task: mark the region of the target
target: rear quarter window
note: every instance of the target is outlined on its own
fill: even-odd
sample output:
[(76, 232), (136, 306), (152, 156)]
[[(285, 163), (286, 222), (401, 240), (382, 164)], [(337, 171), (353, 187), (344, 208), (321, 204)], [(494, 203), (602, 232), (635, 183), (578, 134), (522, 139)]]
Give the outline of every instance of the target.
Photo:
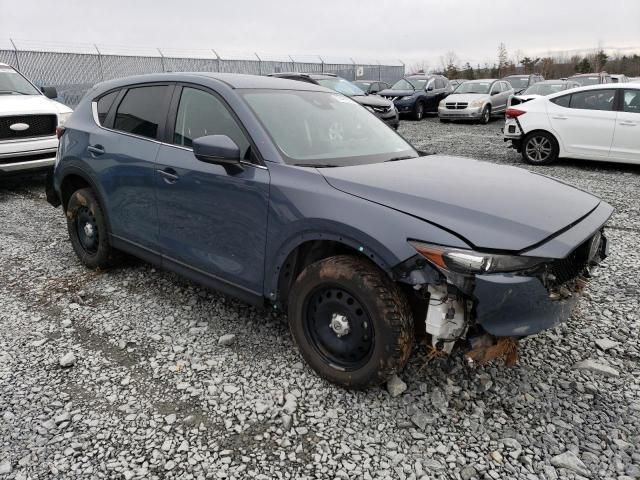
[(159, 127), (163, 121), (166, 114), (165, 108), (168, 86), (143, 86), (129, 89), (120, 103), (116, 111), (113, 129), (153, 139), (158, 139)]
[(566, 108), (568, 108), (570, 103), (571, 95), (565, 95), (549, 100), (553, 103), (554, 103), (559, 106)]
[(121, 90), (116, 90), (105, 95), (101, 97), (97, 101), (97, 109), (98, 121), (100, 125), (105, 126), (109, 126), (105, 124), (109, 112), (117, 97)]

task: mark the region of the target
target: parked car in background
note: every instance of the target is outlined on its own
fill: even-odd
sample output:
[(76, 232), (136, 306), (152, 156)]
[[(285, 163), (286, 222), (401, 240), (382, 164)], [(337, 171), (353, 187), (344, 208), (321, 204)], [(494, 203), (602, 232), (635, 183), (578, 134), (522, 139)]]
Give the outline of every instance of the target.
[(381, 91), (389, 88), (390, 86), (386, 82), (371, 80), (358, 80), (353, 82), (357, 86), (367, 94), (377, 94)]
[(498, 115), (505, 112), (509, 98), (515, 92), (507, 81), (494, 79), (480, 79), (478, 80), (469, 80), (459, 85), (453, 93), (439, 103), (438, 114), (441, 122), (448, 122), (452, 120), (476, 120), (485, 124), (489, 122), (492, 115)]
[(0, 176), (13, 173), (25, 173), (50, 168), (55, 162), (58, 139), (56, 135), (56, 128), (63, 125), (73, 110), (53, 100), (57, 95), (56, 89), (51, 87), (38, 88), (25, 77), (9, 65), (0, 63)]
[(595, 85), (602, 84), (613, 83), (610, 75), (605, 72), (598, 73), (591, 73), (579, 74), (569, 77), (568, 79), (576, 82), (583, 86)]
[(538, 74), (532, 74), (528, 75), (510, 75), (501, 79), (509, 82), (513, 88), (516, 95), (520, 94), (522, 92), (531, 86), (539, 82), (544, 81), (544, 77)]
[(566, 80), (544, 80), (546, 81), (539, 82), (529, 87), (519, 94), (509, 98), (509, 106), (523, 103), (539, 97), (548, 95), (572, 88), (577, 88), (581, 86), (580, 84), (574, 81)]
[(305, 82), (323, 86), (338, 92), (350, 98), (367, 109), (394, 129), (397, 129), (399, 124), (399, 114), (393, 102), (385, 99), (378, 96), (368, 95), (361, 89), (353, 83), (345, 79), (334, 74), (328, 73), (317, 74), (311, 73), (287, 72), (281, 73), (273, 73), (268, 76)]
[(626, 75), (622, 74), (612, 74), (610, 75), (612, 83), (628, 83), (629, 81), (628, 77)]
[(450, 85), (453, 91), (456, 87), (462, 83), (463, 83), (467, 80), (463, 79), (455, 79), (453, 80), (449, 80)]
[(446, 77), (438, 75), (410, 75), (396, 82), (391, 88), (379, 92), (380, 95), (393, 101), (399, 113), (409, 115), (415, 120), (421, 120), (426, 113), (437, 112), (438, 103), (451, 92), (451, 88)]
[(517, 340), (555, 326), (569, 317), (589, 268), (607, 254), (602, 229), (613, 209), (590, 194), (523, 169), (462, 158), (438, 156), (423, 157), (401, 137), (348, 98), (320, 86), (262, 76), (208, 73), (156, 74), (109, 81), (89, 90), (61, 135), (59, 162), (47, 186), (47, 200), (63, 209), (72, 246), (81, 262), (95, 270), (113, 265), (118, 249), (258, 306), (276, 307), (285, 310), (293, 338), (306, 362), (322, 377), (345, 388), (360, 389), (380, 384), (403, 369), (412, 352), (415, 331), (425, 331), (433, 351), (450, 353), (456, 343), (483, 355), (507, 345), (512, 353)]
[(629, 78), (629, 82), (632, 83), (640, 83), (640, 77), (631, 77), (633, 78)]
[(626, 83), (589, 86), (558, 93), (509, 108), (506, 113), (505, 140), (511, 142), (513, 147), (522, 153), (524, 161), (531, 164), (550, 164), (559, 157), (566, 157), (589, 160), (598, 160), (640, 164), (640, 85)]

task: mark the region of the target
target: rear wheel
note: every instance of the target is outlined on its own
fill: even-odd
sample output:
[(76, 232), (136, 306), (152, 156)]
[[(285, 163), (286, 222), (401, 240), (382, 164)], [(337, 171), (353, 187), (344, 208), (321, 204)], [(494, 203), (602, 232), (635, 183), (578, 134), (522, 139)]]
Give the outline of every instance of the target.
[(522, 156), (524, 161), (529, 164), (538, 165), (544, 165), (552, 163), (557, 159), (559, 152), (559, 148), (556, 139), (549, 133), (542, 131), (529, 133), (522, 142)]
[(414, 108), (413, 116), (415, 120), (419, 121), (420, 120), (424, 117), (425, 109), (424, 103), (422, 102), (417, 102)]
[(84, 188), (75, 191), (69, 199), (66, 210), (68, 232), (70, 237), (73, 248), (79, 259), (88, 267), (92, 269), (106, 268), (112, 266), (115, 260), (114, 252), (109, 244), (107, 227), (105, 217), (101, 207), (92, 189)]
[(299, 276), (290, 293), (288, 320), (293, 337), (307, 363), (322, 377), (335, 384), (352, 389), (362, 389), (385, 382), (391, 375), (402, 370), (410, 355), (413, 342), (413, 318), (405, 296), (387, 276), (367, 260), (352, 256), (340, 255), (319, 261), (308, 266)]

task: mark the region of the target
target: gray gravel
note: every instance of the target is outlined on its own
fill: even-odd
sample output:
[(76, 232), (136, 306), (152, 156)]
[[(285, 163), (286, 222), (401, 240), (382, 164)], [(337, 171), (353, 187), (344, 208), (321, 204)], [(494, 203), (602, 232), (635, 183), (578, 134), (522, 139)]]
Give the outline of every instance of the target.
[[(0, 479), (50, 478), (306, 478), (473, 479), (640, 478), (640, 350), (639, 346), (640, 180), (638, 167), (565, 161), (556, 166), (532, 170), (556, 177), (599, 195), (617, 208), (608, 231), (612, 250), (569, 323), (523, 342), (520, 363), (509, 369), (499, 365), (471, 368), (458, 355), (424, 365), (424, 350), (417, 348), (399, 383), (365, 392), (346, 392), (314, 376), (296, 352), (281, 316), (255, 309), (134, 260), (123, 268), (97, 273), (84, 270), (71, 250), (62, 214), (45, 204), (42, 177), (0, 182)], [(466, 156), (524, 167), (500, 138), (500, 120), (486, 126), (446, 124), (430, 118), (420, 122), (403, 122), (399, 130), (417, 146), (432, 152)]]

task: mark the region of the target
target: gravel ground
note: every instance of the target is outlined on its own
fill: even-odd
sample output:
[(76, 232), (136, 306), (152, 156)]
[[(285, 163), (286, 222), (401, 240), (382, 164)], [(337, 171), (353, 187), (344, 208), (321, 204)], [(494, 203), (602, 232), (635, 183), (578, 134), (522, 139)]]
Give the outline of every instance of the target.
[[(640, 478), (640, 376), (639, 319), (640, 171), (635, 166), (566, 162), (535, 170), (591, 191), (617, 207), (608, 230), (612, 251), (568, 323), (523, 342), (519, 364), (510, 369), (498, 364), (474, 368), (467, 366), (459, 355), (426, 364), (420, 347), (401, 376), (407, 390), (395, 397), (383, 388), (362, 392), (346, 392), (319, 379), (302, 363), (281, 316), (249, 307), (139, 262), (98, 274), (82, 268), (72, 250), (61, 212), (46, 205), (41, 177), (0, 181), (0, 478), (254, 478), (525, 479), (588, 478), (619, 479)], [(507, 149), (500, 135), (500, 120), (486, 126), (446, 124), (431, 117), (421, 122), (403, 122), (399, 131), (424, 151), (473, 157), (523, 167), (514, 151)]]

